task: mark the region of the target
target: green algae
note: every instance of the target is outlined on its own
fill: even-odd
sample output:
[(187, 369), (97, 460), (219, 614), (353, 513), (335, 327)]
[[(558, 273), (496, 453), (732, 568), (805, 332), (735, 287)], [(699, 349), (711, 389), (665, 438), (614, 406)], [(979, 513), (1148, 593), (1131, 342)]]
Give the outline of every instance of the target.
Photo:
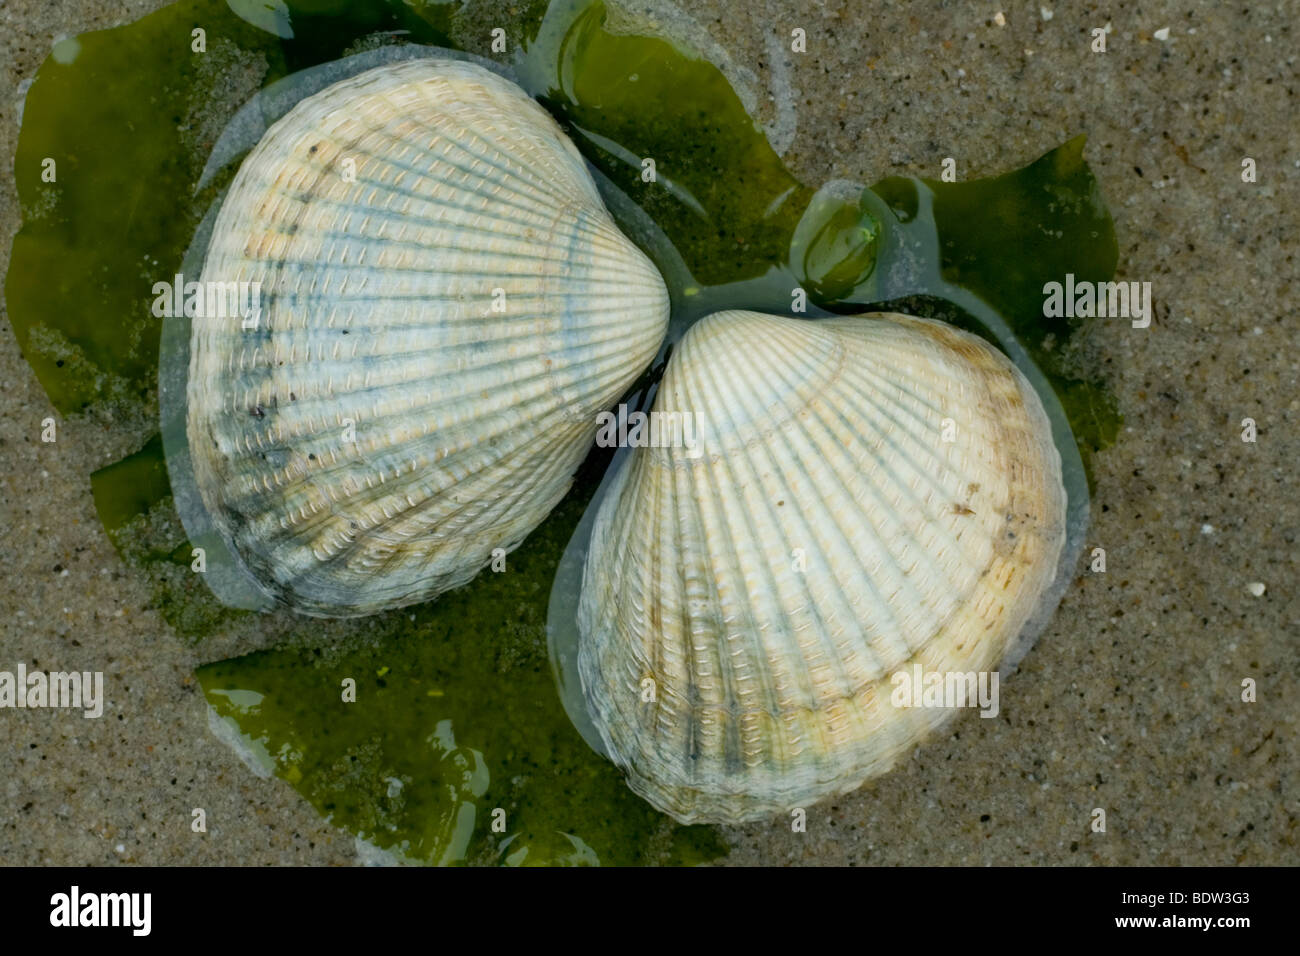
[(112, 537), (133, 520), (146, 513), (155, 505), (170, 495), (170, 489), (160, 436), (154, 436), (137, 452), (92, 474), (91, 483), (98, 516), (106, 532)]
[[(152, 403), (155, 391), (160, 321), (149, 312), (150, 283), (179, 263), (203, 209), (192, 193), (215, 133), (202, 107), (235, 93), (244, 97), (283, 70), (276, 39), (233, 17), (219, 0), (199, 0), (170, 6), (126, 28), (82, 34), (66, 54), (47, 58), (27, 95), (13, 170), (24, 223), (14, 242), (5, 291), (9, 316), (24, 354), (56, 408), (66, 416), (97, 403)], [(192, 53), (192, 30), (207, 28), (210, 54)], [(45, 159), (55, 160), (55, 183), (42, 181)]]
[(790, 241), (790, 262), (800, 285), (817, 303), (830, 304), (844, 301), (865, 285), (875, 269), (879, 255), (881, 224), (871, 212), (859, 190), (859, 195), (839, 196), (818, 194), (811, 200)]
[[(508, 559), (506, 572), (484, 572), (468, 587), (446, 595), (437, 602), (380, 616), (363, 646), (331, 650), (273, 650), (204, 666), (197, 675), (212, 708), (269, 757), (272, 768), (336, 824), (402, 859), (435, 863), (580, 864), (701, 863), (726, 851), (711, 827), (679, 827), (631, 794), (614, 767), (589, 749), (558, 704), (547, 659), (545, 629), (546, 594), (562, 549), (590, 494), (590, 468), (581, 492), (570, 496)], [(344, 702), (343, 681), (355, 680), (355, 702)]]
[[(1105, 282), (1113, 277), (1119, 256), (1113, 224), (1096, 180), (1083, 157), (1085, 137), (1078, 136), (1019, 170), (995, 177), (959, 183), (889, 178), (871, 188), (906, 220), (902, 228), (913, 228), (918, 187), (931, 192), (934, 226), (939, 239), (941, 285), (913, 292), (956, 300), (953, 288), (969, 290), (1006, 320), (1011, 330), (1049, 380), (1069, 420), (1091, 484), (1091, 456), (1114, 442), (1122, 418), (1113, 397), (1101, 381), (1072, 375), (1059, 348), (1085, 321), (1043, 316), (1044, 284), (1073, 273), (1077, 281)], [(968, 324), (971, 331), (983, 334), (979, 323)]]
[(708, 60), (685, 54), (669, 40), (651, 36), (617, 34), (607, 29), (605, 4), (557, 3), (516, 67), (521, 82), (563, 122), (586, 156), (664, 230), (700, 285), (721, 285), (759, 276), (787, 258), (791, 234), (812, 192), (786, 169), (722, 72)]
[[(609, 27), (604, 4), (575, 0), (525, 3), (508, 24), (506, 52), (492, 51), (489, 30), (497, 25), (482, 3), (356, 0), (182, 1), (132, 25), (83, 37), (71, 63), (47, 60), (28, 96), (16, 167), (24, 219), (5, 290), (24, 353), (61, 413), (154, 404), (159, 326), (148, 310), (151, 283), (176, 273), (195, 227), (242, 157), (233, 155), (206, 181), (200, 176), (215, 137), (255, 89), (296, 70), (377, 45), (410, 42), (442, 45), (497, 59), (555, 114), (590, 161), (614, 215), (660, 266), (670, 284), (677, 334), (697, 316), (728, 306), (788, 313), (795, 287), (807, 292), (810, 316), (894, 306), (961, 324), (1011, 352), (1023, 347), (1060, 400), (1073, 431), (1056, 437), (1087, 455), (1112, 441), (1120, 418), (1102, 383), (1072, 376), (1060, 356), (1077, 324), (1042, 317), (1042, 285), (1066, 274), (1102, 282), (1113, 275), (1117, 253), (1113, 227), (1077, 138), (1007, 176), (957, 184), (893, 177), (870, 187), (811, 188), (790, 174), (718, 67), (663, 37)], [(197, 675), (214, 712), (260, 760), (339, 826), (402, 860), (426, 863), (700, 863), (726, 852), (714, 829), (679, 827), (631, 795), (614, 768), (590, 750), (564, 714), (546, 661), (546, 601), (562, 555), (609, 457), (594, 451), (565, 500), (508, 560), (507, 573), (488, 572), (436, 602), (358, 622), (309, 622), (282, 611), (259, 616), (224, 608), (204, 588), (166, 486), (162, 444), (154, 438), (137, 453), (91, 477), (100, 520), (127, 562), (154, 583), (154, 604), (179, 633), (196, 641), (256, 622), (286, 646), (203, 666)], [(220, 69), (190, 53), (190, 30), (202, 25)], [(60, 156), (57, 184), (40, 182), (40, 160)], [(629, 218), (629, 210), (651, 220), (662, 244)], [(642, 397), (663, 368), (661, 362), (634, 388)], [(356, 702), (342, 701), (343, 678), (356, 680)]]
[(114, 547), (129, 566), (149, 576), (152, 585), (151, 608), (160, 612), (176, 633), (193, 644), (226, 625), (242, 612), (222, 605), (194, 571), (194, 551), (174, 507), (161, 438), (155, 435), (137, 452), (91, 474), (91, 488), (99, 519)]

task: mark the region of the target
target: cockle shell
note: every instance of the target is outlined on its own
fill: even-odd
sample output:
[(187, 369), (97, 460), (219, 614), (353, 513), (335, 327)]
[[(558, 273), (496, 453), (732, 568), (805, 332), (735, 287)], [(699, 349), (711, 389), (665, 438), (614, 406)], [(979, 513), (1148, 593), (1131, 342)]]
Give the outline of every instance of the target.
[(652, 411), (695, 415), (698, 447), (637, 448), (613, 481), (594, 521), (578, 611), (578, 669), (587, 706), (607, 751), (637, 793), (682, 822), (739, 822), (793, 809), (850, 789), (885, 770), (954, 711), (893, 705), (894, 674), (980, 672), (995, 669), (1054, 579), (1065, 536), (1065, 499), (1060, 460), (1042, 404), (1025, 378), (1005, 357), (979, 339), (945, 324), (889, 313), (814, 322), (726, 311), (709, 316), (690, 328), (671, 360)]
[(218, 215), (203, 271), (203, 282), (259, 282), (261, 314), (250, 318), (202, 316), (193, 320), (187, 427), (197, 484), (216, 525), (263, 591), (299, 610), (326, 616), (354, 616), (420, 601), (467, 581), (500, 550), (515, 548), (562, 498), (595, 433), (597, 412), (614, 402), (654, 357), (667, 326), (668, 292), (652, 263), (614, 226), (579, 153), (550, 116), (513, 83), (479, 66), (451, 59), (420, 59), (366, 71), (305, 99), (271, 127), (241, 166)]

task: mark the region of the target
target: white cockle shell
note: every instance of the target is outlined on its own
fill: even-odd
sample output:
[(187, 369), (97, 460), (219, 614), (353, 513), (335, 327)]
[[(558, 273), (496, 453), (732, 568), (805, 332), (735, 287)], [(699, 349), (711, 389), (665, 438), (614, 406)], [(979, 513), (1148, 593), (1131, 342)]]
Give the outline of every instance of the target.
[(258, 283), (261, 314), (193, 318), (187, 428), (196, 481), (213, 522), (261, 589), (306, 614), (349, 617), (421, 601), (469, 580), (500, 550), (514, 549), (562, 498), (596, 431), (597, 413), (617, 400), (651, 361), (667, 328), (668, 292), (652, 263), (615, 226), (579, 153), (550, 116), (519, 87), (483, 67), (452, 59), (417, 59), (362, 72), (305, 99), (271, 127), (242, 164), (219, 211), (203, 270), (203, 283)]
[(1042, 404), (1030, 384), (1006, 357), (976, 337), (942, 323), (890, 313), (809, 322), (738, 311), (711, 315), (690, 328), (670, 361), (652, 412), (692, 415), (695, 442), (635, 449), (598, 507), (578, 607), (578, 670), (587, 707), (607, 751), (637, 793), (681, 821), (734, 823), (783, 812), (853, 788), (888, 768), (955, 710), (894, 705), (895, 675), (993, 671), (1050, 589), (1065, 539), (1066, 500), (1058, 454)]

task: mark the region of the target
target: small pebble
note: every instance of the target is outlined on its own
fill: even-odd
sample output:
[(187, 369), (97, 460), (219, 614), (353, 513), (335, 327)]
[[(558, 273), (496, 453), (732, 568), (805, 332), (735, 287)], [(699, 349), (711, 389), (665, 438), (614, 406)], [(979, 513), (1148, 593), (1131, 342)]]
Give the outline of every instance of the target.
[(1006, 25), (1006, 19), (1002, 11), (998, 11), (994, 16), (994, 21), (997, 26), (1002, 27)]
[(1044, 21), (1050, 21), (1054, 15), (1053, 11), (1044, 6), (1040, 6), (1040, 12), (1041, 16)]
[(1167, 41), (1171, 32), (1168, 27), (1164, 27), (1156, 30), (1153, 34), (1154, 38), (1162, 42)]
[(1202, 525), (1200, 530), (1203, 535), (1209, 535), (1214, 533), (1215, 529), (1212, 525), (1207, 523)]
[(1262, 582), (1252, 582), (1247, 585), (1247, 589), (1254, 597), (1262, 597), (1266, 591), (1266, 585)]

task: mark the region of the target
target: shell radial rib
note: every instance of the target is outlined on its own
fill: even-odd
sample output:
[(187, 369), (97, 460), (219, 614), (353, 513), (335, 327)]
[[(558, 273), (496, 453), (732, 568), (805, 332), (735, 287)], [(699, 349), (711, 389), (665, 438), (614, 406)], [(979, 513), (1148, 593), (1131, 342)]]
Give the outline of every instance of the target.
[(654, 267), (613, 223), (576, 148), (547, 113), (513, 83), (477, 65), (449, 59), (419, 59), (366, 71), (305, 99), (271, 127), (240, 167), (219, 213), (203, 269), (203, 284), (257, 283), (261, 314), (193, 317), (187, 427), (196, 480), (215, 524), (262, 590), (299, 611), (324, 616), (355, 616), (421, 601), (469, 580), (499, 549), (514, 549), (562, 498), (596, 431), (596, 413), (615, 401), (654, 357), (667, 326), (668, 292)]
[(740, 311), (711, 314), (689, 330), (671, 360), (652, 411), (694, 415), (698, 446), (636, 448), (610, 486), (593, 525), (578, 614), (578, 669), (587, 705), (608, 752), (638, 794), (682, 822), (736, 823), (783, 812), (856, 787), (879, 773), (954, 713), (953, 707), (895, 706), (894, 691), (916, 674), (964, 675), (994, 670), (1050, 588), (1065, 539), (1065, 499), (1060, 460), (1041, 401), (1013, 363), (980, 339), (941, 323), (891, 313), (811, 322)]

